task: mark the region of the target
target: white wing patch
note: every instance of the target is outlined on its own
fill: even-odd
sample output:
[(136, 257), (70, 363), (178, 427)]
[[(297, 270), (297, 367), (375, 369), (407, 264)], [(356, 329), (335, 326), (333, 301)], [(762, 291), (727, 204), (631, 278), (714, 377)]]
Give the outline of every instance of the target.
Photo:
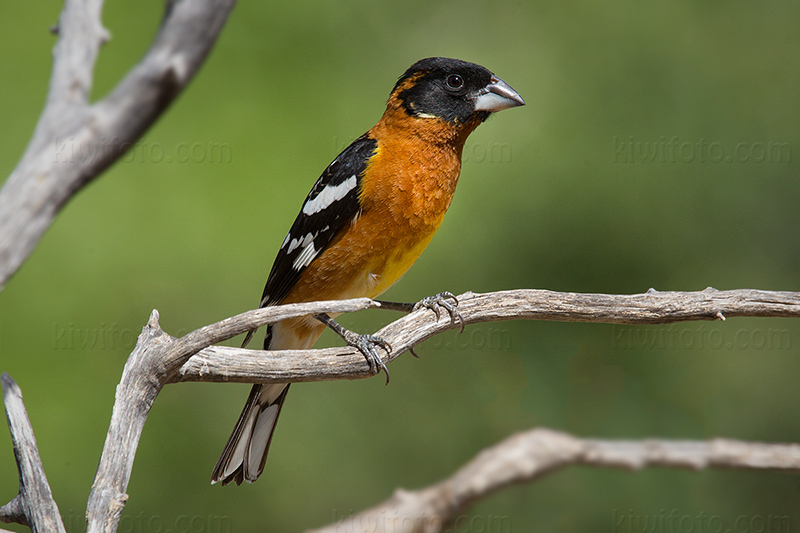
[(357, 177), (354, 175), (337, 185), (328, 185), (313, 198), (308, 200), (303, 207), (302, 212), (309, 216), (322, 211), (335, 202), (342, 199), (352, 190), (357, 186)]
[[(286, 254), (289, 254), (297, 248), (301, 246), (306, 248), (310, 242), (311, 243), (314, 237), (313, 233), (308, 233), (303, 239), (299, 239), (295, 238), (292, 239), (288, 249), (287, 248)], [(287, 235), (287, 241), (289, 236)]]
[[(303, 247), (300, 253), (293, 262), (293, 268), (296, 270), (301, 270), (310, 264), (311, 262), (316, 256), (318, 252), (315, 248), (313, 240), (313, 235), (309, 232), (299, 245)], [(296, 240), (293, 240), (289, 251), (291, 251)]]

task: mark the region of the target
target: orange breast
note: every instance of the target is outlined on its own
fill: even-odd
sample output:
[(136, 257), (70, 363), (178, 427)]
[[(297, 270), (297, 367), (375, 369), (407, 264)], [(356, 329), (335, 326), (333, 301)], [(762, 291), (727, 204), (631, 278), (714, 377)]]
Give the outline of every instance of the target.
[[(282, 303), (361, 297), (377, 297), (398, 280), (417, 259), (427, 246), (440, 225), (453, 197), (460, 173), (463, 142), (477, 124), (466, 124), (456, 128), (437, 119), (410, 119), (400, 111), (398, 116), (392, 116), (392, 109), (388, 109), (382, 120), (368, 133), (378, 141), (378, 147), (363, 176), (360, 194), (361, 212), (340, 234), (328, 248), (306, 268), (301, 277)], [(300, 336), (319, 329), (318, 325), (299, 319), (294, 327), (307, 331), (295, 331)]]

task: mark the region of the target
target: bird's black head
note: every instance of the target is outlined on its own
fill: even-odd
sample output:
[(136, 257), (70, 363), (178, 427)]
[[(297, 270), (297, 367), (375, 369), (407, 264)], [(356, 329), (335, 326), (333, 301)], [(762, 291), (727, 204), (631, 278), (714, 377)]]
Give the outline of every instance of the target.
[(512, 107), (524, 105), (524, 101), (516, 91), (485, 68), (479, 65), (456, 59), (434, 57), (421, 60), (412, 65), (399, 79), (392, 92), (393, 96), (398, 99), (409, 115), (420, 118), (440, 118), (452, 124), (463, 124), (476, 116), (484, 120), (493, 112)]

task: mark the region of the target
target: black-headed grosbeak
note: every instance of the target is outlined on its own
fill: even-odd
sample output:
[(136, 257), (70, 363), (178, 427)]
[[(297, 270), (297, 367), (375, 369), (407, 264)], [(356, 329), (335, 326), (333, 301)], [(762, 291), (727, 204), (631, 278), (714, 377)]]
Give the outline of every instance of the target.
[[(338, 155), (314, 185), (283, 242), (268, 277), (259, 307), (291, 303), (364, 297), (375, 298), (397, 281), (418, 258), (440, 225), (452, 199), (460, 173), (462, 149), (469, 134), (493, 112), (525, 104), (518, 93), (484, 67), (460, 60), (436, 57), (416, 62), (398, 79), (388, 100), (386, 110), (377, 124)], [(254, 482), (262, 473), (275, 425), (291, 384), (255, 385), (211, 477), (211, 483)], [(309, 349), (327, 326), (338, 326), (326, 315), (288, 320), (268, 326), (263, 349)], [(380, 339), (352, 334), (342, 336), (353, 346), (358, 346), (376, 371), (384, 365), (371, 344), (381, 344)]]

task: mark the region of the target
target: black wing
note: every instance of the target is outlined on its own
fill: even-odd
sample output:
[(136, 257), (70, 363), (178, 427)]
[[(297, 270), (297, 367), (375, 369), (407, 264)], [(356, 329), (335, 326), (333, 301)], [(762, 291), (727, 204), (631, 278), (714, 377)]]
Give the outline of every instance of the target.
[(270, 272), (262, 297), (260, 307), (276, 304), (282, 301), (297, 282), (303, 272), (330, 244), (340, 228), (358, 214), (360, 206), (358, 197), (363, 173), (369, 160), (375, 153), (377, 141), (364, 134), (340, 153), (321, 175), (304, 201), (302, 208), (283, 242)]

